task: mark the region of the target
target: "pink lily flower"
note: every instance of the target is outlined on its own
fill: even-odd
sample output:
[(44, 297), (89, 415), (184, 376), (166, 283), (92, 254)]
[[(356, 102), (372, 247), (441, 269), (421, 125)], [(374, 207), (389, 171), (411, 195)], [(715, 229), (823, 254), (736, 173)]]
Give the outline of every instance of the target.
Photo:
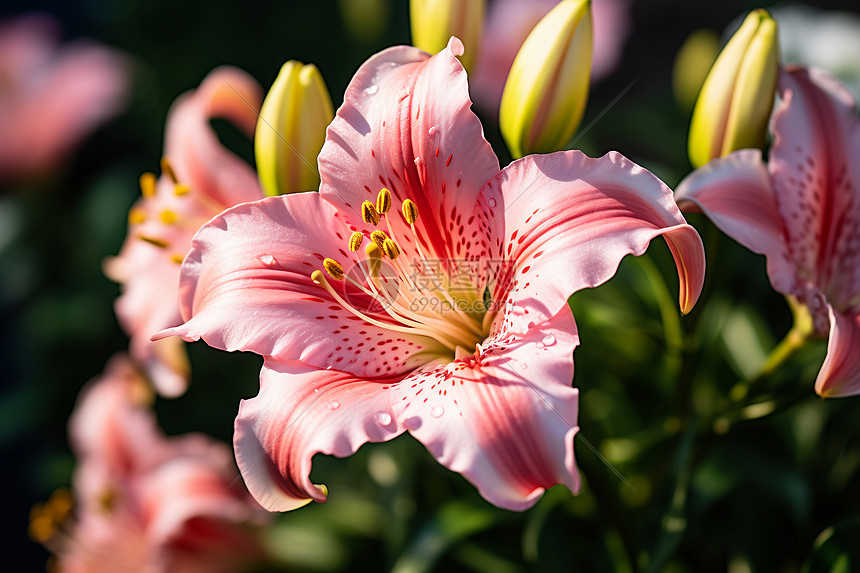
[(766, 257), (768, 275), (774, 289), (795, 298), (811, 312), (816, 333), (829, 337), (827, 355), (815, 383), (816, 393), (826, 397), (860, 394), (860, 219), (860, 126), (853, 97), (842, 85), (822, 70), (795, 67), (782, 70), (778, 84), (781, 100), (772, 117), (770, 129), (775, 139), (766, 164), (758, 150), (741, 150), (714, 161), (692, 173), (679, 186), (675, 197), (685, 210), (704, 212), (720, 229), (747, 248)]
[[(525, 39), (537, 23), (557, 4), (560, 0), (493, 0), (489, 3), (477, 61), (471, 83), (473, 100), (483, 109), (498, 111), (505, 82), (516, 55)], [(625, 42), (629, 34), (631, 20), (630, 9), (631, 0), (592, 0), (593, 42), (591, 77), (596, 82), (608, 76), (617, 66), (620, 60)]]
[(41, 525), (45, 543), (57, 556), (61, 570), (75, 572), (117, 571), (226, 572), (245, 570), (265, 557), (251, 526), (261, 518), (262, 510), (237, 483), (229, 449), (200, 434), (166, 439), (145, 403), (150, 398), (148, 385), (126, 355), (112, 358), (103, 376), (90, 383), (84, 390), (70, 421), (70, 438), (79, 463), (74, 476), (75, 517), (60, 521), (52, 532), (48, 524)]
[(201, 225), (225, 209), (242, 202), (260, 199), (264, 196), (254, 171), (248, 164), (221, 145), (209, 122), (213, 116), (228, 119), (252, 138), (263, 91), (254, 79), (238, 69), (223, 67), (212, 71), (196, 90), (179, 97), (170, 110), (167, 121), (162, 175), (157, 179), (150, 172), (141, 177), (142, 196), (130, 210), (128, 235), (119, 255), (105, 262), (105, 273), (113, 280), (122, 283), (122, 294), (116, 302), (116, 313), (122, 326), (131, 339), (130, 354), (144, 366), (159, 393), (166, 396), (176, 396), (185, 392), (190, 372), (183, 343), (177, 339), (154, 342), (150, 340), (152, 334), (179, 322), (178, 289), (180, 264), (190, 245), (193, 235)]
[(129, 70), (126, 60), (116, 52), (93, 42), (80, 41), (59, 48), (57, 23), (47, 15), (29, 15), (0, 24), (0, 180), (36, 175), (41, 171), (53, 168), (90, 132), (120, 111), (126, 100)]
[(181, 308), (186, 323), (158, 334), (203, 340), (219, 349), (252, 351), (265, 357), (259, 396), (241, 403), (233, 440), (237, 461), (251, 493), (267, 509), (279, 512), (326, 499), (326, 488), (310, 482), (311, 458), (317, 453), (348, 457), (364, 443), (387, 441), (408, 430), (442, 465), (465, 476), (492, 503), (515, 511), (533, 506), (545, 489), (559, 483), (576, 492), (580, 485), (572, 443), (577, 430), (577, 390), (571, 387), (577, 331), (567, 300), (572, 292), (608, 281), (626, 253), (642, 254), (653, 237), (664, 236), (679, 268), (681, 309), (688, 312), (700, 293), (704, 269), (702, 240), (676, 207), (669, 189), (650, 173), (615, 152), (596, 160), (574, 151), (524, 158), (501, 170), (476, 116), (471, 112), (466, 75), (455, 55), (463, 53), (460, 41), (453, 37), (447, 48), (432, 57), (414, 47), (393, 47), (370, 58), (357, 72), (330, 127), (320, 157), (321, 193), (300, 193), (232, 207), (199, 230), (181, 270)]

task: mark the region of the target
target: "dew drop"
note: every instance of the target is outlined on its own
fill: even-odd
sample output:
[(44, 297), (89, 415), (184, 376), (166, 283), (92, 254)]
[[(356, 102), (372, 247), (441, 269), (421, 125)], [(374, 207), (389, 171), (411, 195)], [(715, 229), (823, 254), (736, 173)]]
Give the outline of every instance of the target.
[(365, 89), (365, 93), (369, 95), (372, 95), (377, 93), (379, 88), (378, 86), (374, 84), (375, 85), (371, 85)]
[(553, 334), (547, 334), (542, 340), (543, 345), (548, 346), (555, 344), (556, 340)]
[(428, 134), (431, 136), (435, 135), (435, 134), (437, 131), (437, 126), (433, 125), (435, 126), (431, 126), (428, 130)]
[(390, 414), (380, 411), (375, 414), (375, 420), (381, 425), (386, 426), (390, 424), (392, 420)]
[(430, 411), (431, 415), (435, 418), (440, 418), (444, 413), (444, 407), (440, 406), (435, 406)]
[(528, 367), (527, 363), (523, 363), (519, 366), (524, 370), (528, 368)]
[(334, 410), (338, 409), (340, 405), (338, 401), (334, 400), (328, 402), (327, 405), (330, 410)]
[(491, 207), (495, 207), (496, 205), (496, 201), (494, 198), (490, 198), (488, 201), (488, 205)]
[(260, 262), (267, 266), (272, 266), (277, 264), (277, 261), (274, 256), (267, 254), (265, 255), (261, 255), (259, 258)]
[(544, 349), (545, 347), (545, 346), (542, 342), (538, 342), (536, 345), (536, 348), (540, 349)]

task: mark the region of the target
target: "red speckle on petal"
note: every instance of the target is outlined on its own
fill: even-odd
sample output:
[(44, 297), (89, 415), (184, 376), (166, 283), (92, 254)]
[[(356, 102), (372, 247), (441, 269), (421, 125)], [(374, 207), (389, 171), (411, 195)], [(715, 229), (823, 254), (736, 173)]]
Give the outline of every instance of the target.
[(453, 156), (453, 154), (451, 154), (446, 161), (446, 167), (449, 166), (452, 160)]

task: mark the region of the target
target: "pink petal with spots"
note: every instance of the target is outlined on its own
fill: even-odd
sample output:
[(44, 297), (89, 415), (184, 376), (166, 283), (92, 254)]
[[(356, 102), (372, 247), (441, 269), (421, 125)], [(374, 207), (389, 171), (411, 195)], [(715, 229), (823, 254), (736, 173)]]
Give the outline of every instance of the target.
[(860, 121), (857, 117), (855, 103), (845, 88), (823, 71), (796, 68), (783, 72), (780, 77), (780, 93), (783, 100), (775, 112), (771, 128), (775, 136), (769, 164), (779, 209), (787, 228), (789, 252), (803, 278), (818, 286), (838, 311), (843, 311), (860, 290), (860, 169)]
[(269, 511), (286, 511), (300, 507), (312, 500), (323, 502), (327, 496), (309, 480), (313, 455), (320, 453), (341, 457), (352, 455), (363, 443), (388, 441), (404, 431), (394, 416), (389, 399), (389, 385), (395, 379), (366, 381), (336, 370), (319, 370), (300, 363), (267, 361), (262, 369), (260, 393), (255, 398), (242, 401), (235, 426), (234, 443), (236, 459), (249, 490), (258, 502)]
[(785, 226), (781, 218), (767, 168), (761, 160), (761, 152), (757, 150), (740, 150), (724, 158), (716, 159), (691, 174), (680, 183), (675, 194), (676, 200), (683, 210), (703, 212), (722, 231), (750, 250), (767, 257), (768, 274), (775, 289), (786, 294), (797, 294), (796, 269), (787, 252)]
[(839, 314), (830, 307), (830, 331), (826, 358), (816, 380), (815, 389), (818, 394), (824, 397), (840, 397), (860, 394), (860, 330), (860, 310), (856, 309), (852, 312), (847, 314)]
[(495, 206), (497, 216), (492, 228), (492, 243), (498, 250), (492, 256), (511, 261), (513, 266), (512, 282), (497, 281), (493, 301), (513, 303), (522, 313), (507, 318), (516, 332), (524, 332), (530, 324), (552, 316), (565, 306), (571, 293), (601, 284), (613, 276), (622, 258), (628, 254), (641, 255), (655, 236), (664, 236), (675, 259), (680, 279), (680, 305), (683, 312), (688, 312), (697, 300), (702, 288), (705, 265), (703, 245), (696, 231), (686, 223), (673, 200), (671, 191), (654, 175), (615, 152), (593, 160), (577, 150), (546, 155), (530, 156), (510, 164), (483, 189), (481, 201)]
[(563, 484), (576, 493), (580, 483), (574, 459), (573, 441), (577, 430), (577, 390), (571, 387), (573, 372), (572, 351), (579, 342), (571, 310), (565, 305), (557, 315), (532, 327), (524, 335), (503, 333), (488, 340), (476, 357), (469, 357), (446, 364), (431, 364), (410, 375), (392, 389), (392, 398), (399, 420), (430, 452), (442, 465), (465, 476), (489, 502), (504, 508), (519, 511), (532, 506), (546, 489), (556, 484)]
[(416, 253), (412, 234), (399, 212), (403, 200), (410, 199), (418, 206), (419, 217), (416, 227), (425, 255), (432, 258), (461, 259), (482, 253), (480, 245), (470, 237), (478, 224), (467, 221), (482, 185), (499, 170), (498, 161), (484, 137), (480, 121), (471, 111), (466, 74), (455, 55), (462, 53), (462, 44), (454, 37), (447, 48), (432, 57), (413, 47), (395, 47), (374, 56), (359, 69), (346, 91), (344, 101), (327, 133), (327, 140), (319, 157), (322, 195), (338, 206), (351, 221), (357, 221), (361, 229), (360, 206), (365, 199), (375, 203), (379, 189), (384, 186), (392, 191), (394, 202), (388, 225), (380, 224), (381, 229), (392, 231), (408, 260)]
[[(317, 193), (300, 193), (243, 204), (226, 211), (201, 228), (184, 263), (180, 287), (182, 312), (187, 323), (160, 333), (159, 337), (178, 335), (189, 341), (201, 338), (212, 346), (230, 351), (243, 350), (282, 360), (299, 360), (319, 368), (345, 369), (358, 376), (384, 376), (406, 371), (428, 360), (419, 353), (438, 349), (438, 343), (426, 337), (400, 333), (364, 321), (351, 313), (310, 278), (312, 272), (321, 269), (324, 257), (336, 257), (341, 261), (348, 276), (357, 276), (356, 267), (350, 266), (346, 241), (350, 232), (335, 208)], [(379, 305), (345, 281), (328, 279), (342, 292), (344, 300), (376, 320), (387, 321), (388, 317)]]

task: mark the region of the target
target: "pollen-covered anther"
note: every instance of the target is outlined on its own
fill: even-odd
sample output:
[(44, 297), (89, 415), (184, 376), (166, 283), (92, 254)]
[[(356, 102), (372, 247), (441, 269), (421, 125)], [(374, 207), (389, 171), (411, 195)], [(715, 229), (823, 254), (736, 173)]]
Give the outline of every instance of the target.
[(364, 201), (361, 206), (362, 218), (364, 222), (370, 224), (374, 226), (378, 225), (380, 218), (379, 213), (378, 213), (374, 204), (369, 201)]
[(418, 217), (418, 212), (416, 204), (410, 199), (406, 199), (402, 205), (402, 211), (404, 218), (409, 225), (414, 224)]
[(128, 218), (129, 223), (134, 225), (144, 223), (147, 217), (145, 210), (134, 208), (129, 211)]
[(350, 251), (354, 252), (358, 250), (361, 245), (363, 241), (364, 235), (358, 231), (354, 231), (350, 237), (348, 243), (348, 247)]
[(169, 161), (165, 156), (161, 160), (160, 165), (162, 173), (168, 177), (175, 185), (179, 183), (178, 179), (175, 172), (172, 167)]
[(400, 249), (394, 241), (389, 238), (386, 238), (382, 246), (382, 249), (386, 256), (393, 260), (397, 258), (400, 253)]
[(383, 249), (384, 242), (389, 239), (385, 232), (380, 230), (374, 230), (370, 235), (371, 240), (381, 249)]
[(175, 196), (184, 196), (190, 192), (190, 187), (185, 184), (179, 183), (174, 186), (173, 192)]
[(326, 258), (323, 262), (323, 266), (327, 273), (334, 279), (339, 281), (344, 279), (344, 272), (343, 268), (340, 263), (330, 258)]
[(175, 223), (178, 219), (178, 215), (173, 211), (169, 209), (165, 209), (160, 213), (159, 217), (162, 222), (169, 225)]
[(154, 197), (156, 193), (156, 176), (150, 172), (144, 172), (139, 179), (139, 183), (142, 195), (146, 198)]
[(46, 502), (37, 504), (33, 506), (30, 513), (29, 534), (31, 538), (40, 543), (45, 543), (56, 533), (59, 527), (70, 514), (74, 504), (73, 496), (67, 488), (60, 488), (54, 492)]
[(387, 213), (390, 209), (392, 204), (392, 198), (391, 193), (388, 189), (383, 187), (379, 192), (377, 198), (376, 209), (379, 214), (383, 214)]

